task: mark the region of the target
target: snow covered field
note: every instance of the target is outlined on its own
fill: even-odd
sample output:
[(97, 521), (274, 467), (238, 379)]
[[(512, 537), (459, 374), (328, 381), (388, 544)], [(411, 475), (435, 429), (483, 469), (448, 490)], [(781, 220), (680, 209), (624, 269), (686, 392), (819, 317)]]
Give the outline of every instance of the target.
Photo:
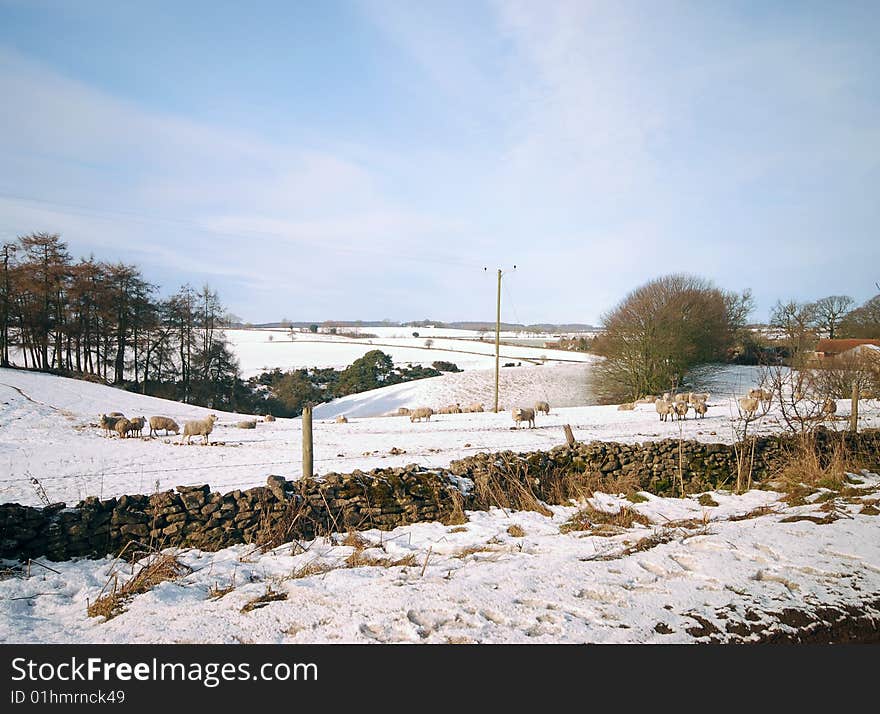
[[(189, 550), (177, 554), (191, 572), (134, 597), (120, 615), (108, 621), (87, 616), (86, 609), (120, 565), (110, 558), (50, 564), (57, 573), (34, 566), (29, 577), (13, 562), (0, 576), (0, 641), (21, 642), (687, 642), (706, 634), (721, 640), (754, 629), (783, 628), (770, 613), (822, 605), (846, 608), (880, 597), (880, 519), (870, 514), (880, 489), (880, 476), (859, 475), (864, 496), (833, 500), (838, 519), (822, 525), (809, 521), (781, 522), (784, 516), (827, 515), (827, 502), (789, 507), (773, 492), (712, 493), (716, 506), (701, 506), (696, 499), (656, 498), (633, 505), (617, 495), (595, 494), (591, 505), (607, 512), (630, 506), (650, 520), (607, 536), (560, 529), (577, 507), (554, 505), (552, 518), (529, 512), (473, 512), (464, 526), (419, 523), (389, 532), (367, 531), (356, 552), (339, 537), (283, 546), (266, 554), (242, 545), (212, 553)], [(29, 480), (36, 477), (52, 501), (75, 502), (88, 495), (111, 496), (208, 482), (218, 492), (264, 484), (270, 472), (294, 479), (300, 475), (300, 419), (258, 424), (256, 431), (233, 428), (242, 415), (221, 413), (210, 447), (178, 445), (179, 437), (109, 439), (96, 426), (98, 414), (118, 409), (131, 416), (162, 414), (183, 421), (209, 411), (100, 385), (18, 370), (0, 370), (0, 502), (41, 503)], [(405, 417), (354, 418), (358, 407), (368, 411), (425, 403), (438, 407), (467, 394), (489, 401), (478, 370), (391, 387), (322, 406), (314, 425), (317, 473), (416, 463), (439, 466), (476, 451), (529, 450), (562, 443), (562, 424), (570, 423), (577, 438), (635, 442), (679, 436), (679, 423), (660, 423), (651, 404), (621, 412), (614, 406), (554, 406), (535, 429), (513, 429), (509, 412), (433, 416), (430, 422), (413, 424)], [(528, 402), (549, 394), (557, 400), (584, 376), (584, 365), (549, 365), (503, 370), (502, 399)], [(731, 397), (718, 392), (705, 419), (681, 422), (683, 437), (728, 442), (733, 439)], [(742, 395), (755, 373), (733, 367), (714, 376), (716, 386)], [(860, 411), (863, 426), (880, 427), (880, 403), (864, 402)], [(244, 613), (241, 608), (268, 592), (281, 599)], [(778, 430), (773, 411), (758, 424), (758, 431)], [(328, 417), (345, 412), (352, 420), (337, 425)], [(839, 402), (838, 418), (846, 418), (849, 403)], [(124, 565), (119, 578), (130, 577), (132, 566)], [(390, 456), (392, 446), (406, 453)]]
[[(863, 475), (855, 489), (865, 494), (834, 505), (840, 518), (822, 526), (808, 520), (783, 523), (783, 518), (829, 514), (818, 505), (785, 506), (773, 492), (713, 493), (717, 506), (701, 506), (696, 499), (648, 498), (635, 505), (612, 495), (595, 494), (591, 505), (606, 512), (629, 506), (650, 520), (606, 538), (582, 531), (559, 532), (575, 507), (552, 507), (552, 518), (529, 512), (473, 512), (464, 527), (422, 522), (390, 532), (365, 531), (359, 543), (344, 545), (341, 537), (286, 545), (263, 554), (252, 546), (237, 546), (213, 553), (188, 550), (177, 555), (192, 572), (133, 597), (121, 614), (108, 620), (86, 616), (86, 601), (93, 602), (115, 572), (123, 583), (138, 568), (109, 558), (50, 564), (58, 573), (34, 566), (31, 576), (9, 574), (0, 583), (0, 639), (10, 642), (317, 643), (339, 642), (424, 643), (680, 643), (710, 637), (720, 641), (793, 631), (772, 615), (790, 609), (862, 607), (880, 594), (880, 542), (877, 517), (861, 513), (865, 502), (876, 501), (880, 477)], [(247, 604), (269, 593), (276, 600), (248, 611)]]
[[(265, 484), (266, 475), (277, 474), (293, 480), (301, 475), (301, 421), (293, 418), (258, 424), (254, 431), (234, 428), (245, 415), (220, 412), (209, 446), (180, 444), (181, 436), (121, 439), (105, 435), (97, 426), (100, 414), (118, 410), (129, 416), (165, 415), (182, 422), (207, 415), (211, 410), (144, 396), (93, 383), (23, 371), (0, 369), (0, 501), (39, 505), (30, 478), (39, 480), (51, 501), (73, 503), (93, 494), (104, 498), (130, 493), (147, 493), (180, 485), (209, 484), (219, 492)], [(562, 426), (570, 423), (576, 439), (636, 442), (679, 436), (679, 423), (659, 421), (652, 405), (639, 405), (635, 411), (618, 411), (616, 406), (556, 406), (557, 391), (572, 393), (578, 383), (578, 365), (550, 365), (502, 370), (501, 404), (508, 409), (515, 403), (529, 404), (550, 394), (551, 415), (539, 417), (535, 429), (515, 429), (509, 412), (436, 415), (428, 422), (412, 424), (407, 417), (355, 418), (358, 413), (379, 413), (424, 404), (437, 408), (451, 402), (491, 401), (491, 371), (478, 389), (465, 381), (479, 377), (479, 372), (450, 374), (347, 397), (317, 408), (314, 429), (315, 468), (319, 474), (417, 463), (427, 466), (447, 466), (452, 460), (480, 451), (547, 449), (564, 441)], [(680, 422), (683, 438), (722, 442), (733, 441), (732, 419), (737, 411), (725, 394), (710, 398), (707, 417)], [(860, 414), (863, 426), (880, 426), (880, 402), (862, 402)], [(758, 432), (778, 429), (773, 411), (755, 425)], [(742, 380), (742, 368), (731, 368), (727, 382)], [(340, 412), (350, 416), (348, 424), (336, 424), (331, 417)], [(841, 400), (837, 417), (843, 419), (849, 412), (849, 403)], [(405, 453), (388, 454), (395, 447)], [(741, 395), (750, 384), (735, 392)]]
[[(479, 332), (434, 328), (380, 328), (363, 328), (362, 333), (377, 334), (376, 338), (357, 338), (334, 335), (293, 332), (282, 329), (232, 329), (224, 331), (238, 360), (242, 374), (246, 378), (276, 367), (286, 370), (298, 368), (321, 367), (344, 368), (371, 350), (378, 349), (389, 355), (396, 365), (419, 364), (426, 366), (438, 360), (453, 362), (462, 370), (494, 368), (495, 356), (494, 333), (479, 341)], [(585, 353), (526, 346), (502, 345), (500, 349), (501, 362), (539, 363), (543, 362), (586, 363), (594, 361), (594, 356)], [(502, 333), (502, 340), (515, 338), (519, 333)], [(418, 339), (411, 335), (418, 331)], [(426, 339), (432, 342), (426, 347)]]

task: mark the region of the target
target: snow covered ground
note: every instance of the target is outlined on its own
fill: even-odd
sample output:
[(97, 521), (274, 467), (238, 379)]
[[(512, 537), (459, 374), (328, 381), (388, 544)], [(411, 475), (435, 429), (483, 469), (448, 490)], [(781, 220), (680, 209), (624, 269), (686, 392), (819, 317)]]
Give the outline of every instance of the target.
[[(17, 642), (687, 642), (707, 633), (719, 640), (760, 627), (782, 628), (769, 613), (821, 604), (846, 608), (880, 596), (880, 521), (865, 504), (877, 503), (880, 476), (860, 475), (862, 496), (834, 499), (834, 522), (782, 522), (783, 517), (828, 514), (828, 502), (790, 508), (773, 492), (713, 493), (717, 506), (701, 506), (696, 499), (648, 498), (635, 506), (616, 495), (596, 494), (591, 505), (607, 512), (630, 506), (650, 520), (604, 537), (585, 531), (559, 531), (577, 506), (553, 506), (552, 518), (529, 512), (473, 512), (461, 527), (422, 522), (390, 532), (367, 531), (352, 564), (354, 549), (339, 537), (285, 546), (264, 554), (242, 545), (212, 553), (188, 550), (178, 556), (193, 572), (135, 596), (115, 619), (89, 618), (85, 610), (115, 572), (123, 581), (133, 571), (109, 558), (48, 564), (58, 573), (34, 565), (29, 576), (13, 562), (0, 569), (0, 641)], [(300, 420), (280, 420), (243, 431), (232, 426), (242, 415), (221, 413), (210, 447), (178, 445), (179, 436), (122, 440), (105, 436), (96, 425), (99, 413), (118, 410), (132, 416), (162, 414), (183, 421), (209, 411), (91, 383), (17, 370), (0, 370), (0, 502), (41, 503), (29, 480), (37, 477), (51, 500), (72, 503), (88, 495), (111, 496), (208, 482), (218, 492), (261, 484), (271, 472), (295, 479), (300, 473)], [(487, 372), (475, 371), (395, 386), (321, 407), (314, 428), (318, 473), (414, 463), (439, 466), (476, 451), (525, 450), (550, 447), (563, 441), (562, 424), (570, 423), (577, 438), (637, 442), (674, 436), (728, 442), (733, 439), (731, 393), (743, 394), (756, 374), (740, 367), (712, 375), (718, 390), (705, 420), (660, 423), (651, 404), (620, 412), (615, 406), (554, 406), (535, 429), (514, 429), (509, 412), (433, 416), (430, 422), (413, 424), (405, 417), (354, 418), (355, 413), (426, 403), (436, 407), (452, 401), (488, 400)], [(527, 402), (550, 395), (559, 404), (584, 377), (586, 365), (549, 364), (502, 370), (502, 400)], [(860, 411), (863, 426), (880, 426), (880, 403), (864, 402)], [(281, 599), (242, 613), (247, 603), (269, 592)], [(757, 425), (762, 432), (778, 429), (773, 411)], [(351, 420), (337, 425), (330, 417), (344, 411)], [(837, 417), (846, 418), (849, 403), (840, 401)], [(392, 446), (406, 453), (390, 456)]]
[[(33, 477), (41, 483), (51, 501), (73, 503), (93, 494), (104, 498), (130, 493), (147, 493), (180, 485), (209, 484), (218, 492), (264, 484), (269, 473), (292, 479), (301, 476), (301, 419), (279, 419), (247, 431), (233, 426), (246, 416), (221, 412), (209, 446), (180, 444), (181, 436), (121, 439), (105, 435), (97, 425), (100, 414), (118, 410), (129, 416), (165, 415), (182, 422), (207, 415), (211, 410), (144, 396), (93, 383), (18, 370), (0, 369), (0, 502), (41, 503), (30, 482)], [(401, 406), (428, 405), (437, 408), (451, 402), (491, 401), (491, 370), (478, 385), (479, 372), (450, 374), (344, 398), (317, 408), (314, 429), (315, 466), (318, 474), (417, 463), (427, 466), (447, 466), (452, 460), (481, 451), (546, 449), (564, 441), (562, 426), (570, 423), (576, 439), (637, 442), (680, 436), (706, 441), (729, 442), (733, 440), (732, 419), (737, 413), (728, 396), (711, 397), (706, 419), (660, 423), (652, 405), (639, 405), (635, 411), (618, 411), (616, 406), (557, 406), (556, 397), (579, 390), (579, 365), (550, 365), (502, 369), (501, 402), (505, 408), (549, 397), (551, 415), (538, 417), (536, 429), (515, 428), (509, 412), (436, 415), (428, 422), (412, 423), (405, 417), (356, 418), (357, 413), (383, 413)], [(880, 426), (880, 402), (862, 402), (860, 413), (862, 426)], [(756, 424), (756, 431), (778, 430), (773, 410)], [(742, 379), (742, 368), (732, 368), (726, 379), (730, 383)], [(838, 418), (844, 421), (850, 406), (845, 399), (838, 404)], [(337, 412), (349, 415), (349, 423), (337, 425), (332, 418)], [(395, 447), (405, 453), (388, 454)]]
[[(880, 476), (861, 474), (854, 497), (790, 508), (772, 492), (712, 493), (716, 506), (701, 506), (696, 499), (657, 498), (645, 493), (646, 501), (635, 505), (618, 496), (596, 493), (591, 506), (611, 513), (627, 506), (650, 520), (607, 537), (560, 528), (576, 509), (559, 505), (550, 518), (531, 512), (472, 512), (466, 525), (416, 524), (389, 532), (365, 531), (360, 543), (343, 544), (343, 536), (289, 544), (264, 553), (251, 546), (237, 546), (213, 553), (186, 549), (177, 556), (192, 571), (135, 596), (115, 618), (87, 617), (86, 609), (116, 573), (121, 584), (139, 568), (109, 558), (49, 564), (57, 573), (34, 565), (29, 578), (20, 568), (0, 580), (0, 639), (9, 642), (265, 643), (352, 642), (405, 643), (679, 643), (711, 638), (722, 641), (789, 631), (772, 613), (818, 607), (859, 608), (880, 593), (880, 518), (862, 512), (866, 503), (877, 501)], [(839, 518), (822, 526), (808, 520), (782, 521), (812, 514), (825, 518), (832, 509)], [(247, 605), (269, 593), (275, 600), (255, 608)]]
[[(494, 334), (480, 342), (478, 332), (435, 328), (363, 328), (362, 333), (377, 334), (376, 338), (358, 338), (320, 333), (316, 334), (274, 329), (225, 330), (225, 334), (238, 360), (244, 378), (277, 367), (285, 369), (320, 367), (344, 368), (371, 350), (378, 349), (389, 355), (396, 365), (420, 364), (428, 366), (435, 361), (450, 361), (463, 370), (494, 368), (495, 358)], [(586, 353), (527, 346), (501, 344), (500, 352), (502, 362), (542, 363), (546, 361), (567, 363), (592, 362), (596, 358)], [(502, 333), (502, 340), (514, 338), (518, 333)], [(411, 335), (418, 331), (418, 339)]]

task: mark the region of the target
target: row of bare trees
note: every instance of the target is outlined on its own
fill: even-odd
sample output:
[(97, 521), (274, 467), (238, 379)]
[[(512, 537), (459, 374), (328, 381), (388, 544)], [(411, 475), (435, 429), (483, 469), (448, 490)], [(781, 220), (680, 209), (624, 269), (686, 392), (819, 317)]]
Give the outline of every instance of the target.
[(115, 384), (133, 384), (146, 394), (149, 385), (174, 384), (177, 388), (176, 397), (189, 402), (195, 383), (234, 378), (238, 371), (222, 337), (224, 310), (216, 292), (206, 285), (198, 292), (187, 284), (165, 300), (157, 297), (158, 287), (145, 279), (138, 266), (121, 263), (106, 263), (91, 257), (73, 261), (66, 243), (57, 234), (32, 233), (0, 246), (3, 273), (0, 282), (0, 363), (47, 371), (56, 370), (93, 376)]
[(858, 307), (851, 297), (844, 295), (831, 295), (812, 302), (801, 302), (794, 300), (778, 301), (771, 311), (770, 326), (780, 332), (792, 354), (802, 353), (810, 348), (821, 337), (826, 336), (831, 339), (840, 338), (880, 338), (880, 295), (876, 295)]

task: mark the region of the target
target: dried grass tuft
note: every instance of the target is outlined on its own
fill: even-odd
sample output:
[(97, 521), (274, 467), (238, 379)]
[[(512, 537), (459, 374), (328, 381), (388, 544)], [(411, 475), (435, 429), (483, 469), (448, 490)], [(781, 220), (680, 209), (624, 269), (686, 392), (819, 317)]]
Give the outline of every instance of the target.
[(618, 511), (614, 513), (598, 510), (588, 504), (571, 516), (569, 520), (560, 527), (560, 532), (565, 533), (576, 531), (591, 531), (597, 535), (609, 535), (614, 533), (615, 529), (627, 529), (632, 528), (634, 524), (650, 525), (650, 521), (647, 517), (628, 507), (623, 507)]
[[(140, 569), (120, 586), (118, 584), (118, 572), (112, 573), (98, 598), (92, 603), (87, 604), (87, 612), (90, 617), (104, 616), (107, 621), (123, 612), (126, 604), (136, 595), (146, 592), (162, 582), (177, 580), (191, 573), (192, 569), (180, 562), (176, 553), (160, 553), (156, 552), (148, 556)], [(106, 592), (112, 583), (112, 588)]]
[(287, 592), (277, 592), (269, 584), (265, 593), (259, 597), (255, 598), (244, 605), (241, 609), (241, 613), (246, 613), (264, 607), (272, 602), (282, 601), (287, 600), (288, 596)]

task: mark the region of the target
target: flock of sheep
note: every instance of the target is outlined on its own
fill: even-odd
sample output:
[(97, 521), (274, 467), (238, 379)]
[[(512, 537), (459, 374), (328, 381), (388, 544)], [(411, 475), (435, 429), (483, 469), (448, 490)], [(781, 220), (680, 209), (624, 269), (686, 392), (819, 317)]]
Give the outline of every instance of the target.
[[(420, 407), (414, 408), (400, 407), (392, 416), (409, 416), (411, 423), (426, 421), (430, 421), (430, 417), (436, 414), (482, 413), (486, 411), (484, 403), (474, 403), (464, 406), (458, 403), (435, 409), (428, 407)], [(523, 407), (516, 407), (511, 410), (511, 414), (516, 426), (523, 422), (527, 422), (530, 428), (535, 428), (535, 415), (540, 412), (549, 415), (550, 405), (545, 401), (536, 401), (533, 408)], [(343, 414), (335, 418), (337, 423), (347, 423), (347, 419)]]
[[(113, 412), (101, 415), (99, 425), (108, 435), (115, 431), (120, 438), (126, 438), (130, 435), (141, 436), (143, 428), (146, 424), (146, 418), (142, 416), (129, 419), (119, 412)], [(186, 439), (186, 443), (191, 443), (192, 436), (204, 436), (204, 444), (209, 444), (209, 436), (217, 419), (216, 415), (212, 414), (204, 419), (185, 421), (181, 443)], [(180, 433), (180, 427), (173, 419), (162, 416), (150, 416), (149, 421), (150, 430), (149, 437), (153, 437), (159, 430), (163, 430), (166, 436), (170, 431), (176, 435)]]
[[(621, 404), (617, 410), (633, 410), (637, 404), (653, 403), (661, 421), (667, 421), (670, 415), (679, 420), (687, 418), (687, 413), (691, 407), (695, 411), (694, 418), (703, 418), (708, 410), (707, 401), (710, 393), (672, 393), (668, 392), (659, 397), (652, 395), (639, 398), (634, 402)], [(739, 410), (745, 419), (752, 419), (762, 406), (765, 414), (769, 408), (773, 397), (772, 391), (762, 388), (751, 388), (747, 395), (738, 399)], [(821, 407), (821, 417), (826, 417), (836, 413), (837, 403), (832, 399), (825, 399)]]

